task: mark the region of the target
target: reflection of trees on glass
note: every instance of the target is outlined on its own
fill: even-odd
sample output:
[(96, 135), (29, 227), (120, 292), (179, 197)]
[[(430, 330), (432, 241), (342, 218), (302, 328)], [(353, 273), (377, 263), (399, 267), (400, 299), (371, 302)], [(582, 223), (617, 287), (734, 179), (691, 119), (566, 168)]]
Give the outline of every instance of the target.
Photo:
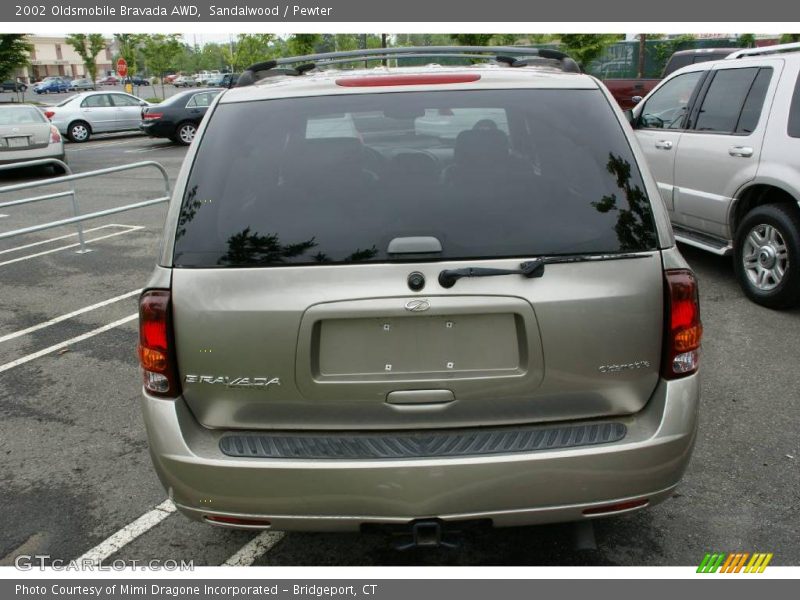
[(197, 199), (197, 185), (194, 185), (189, 191), (183, 204), (182, 204), (178, 220), (178, 227), (176, 233), (176, 240), (182, 237), (186, 232), (186, 224), (190, 222), (195, 216), (202, 203), (201, 201)]
[(345, 257), (344, 262), (360, 262), (372, 259), (378, 254), (378, 249), (373, 245), (371, 248), (362, 250), (363, 249), (358, 249), (346, 258)]
[(249, 227), (241, 232), (233, 235), (227, 240), (228, 250), (219, 260), (218, 265), (249, 265), (282, 263), (302, 255), (317, 245), (313, 238), (307, 241), (294, 244), (281, 245), (277, 234), (260, 235), (255, 232), (251, 232)]
[(641, 187), (631, 182), (631, 164), (625, 159), (610, 153), (607, 168), (608, 172), (615, 176), (617, 185), (624, 193), (627, 207), (619, 208), (617, 194), (605, 195), (599, 202), (592, 202), (592, 206), (599, 212), (604, 213), (617, 209), (618, 215), (615, 230), (620, 243), (620, 251), (636, 251), (655, 247), (656, 243), (655, 234), (652, 223), (652, 215), (647, 197)]

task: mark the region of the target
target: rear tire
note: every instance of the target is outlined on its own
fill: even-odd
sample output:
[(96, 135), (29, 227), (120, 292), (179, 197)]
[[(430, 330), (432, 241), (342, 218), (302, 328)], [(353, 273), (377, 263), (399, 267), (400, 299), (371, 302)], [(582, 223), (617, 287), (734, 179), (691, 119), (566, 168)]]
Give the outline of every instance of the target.
[(739, 283), (746, 296), (757, 304), (774, 309), (786, 309), (800, 304), (800, 218), (793, 207), (779, 204), (767, 204), (755, 208), (747, 214), (738, 227), (734, 242), (735, 271)]
[(183, 122), (176, 128), (173, 140), (182, 145), (190, 145), (196, 135), (197, 127), (194, 123), (188, 122)]
[(91, 136), (91, 129), (87, 122), (80, 121), (75, 121), (69, 125), (67, 132), (67, 136), (73, 143), (82, 143), (88, 141)]

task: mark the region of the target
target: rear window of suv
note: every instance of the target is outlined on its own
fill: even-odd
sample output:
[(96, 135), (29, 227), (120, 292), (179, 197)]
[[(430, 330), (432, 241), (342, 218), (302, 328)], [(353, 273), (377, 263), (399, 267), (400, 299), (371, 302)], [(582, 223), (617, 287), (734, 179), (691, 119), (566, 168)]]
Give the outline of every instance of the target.
[(649, 201), (627, 139), (600, 90), (554, 90), (550, 89), (372, 93), (218, 104), (203, 135), (190, 173), (176, 231), (174, 265), (180, 267), (243, 267), (411, 260), (408, 255), (388, 255), (388, 242), (397, 237), (436, 236), (443, 251), (423, 259), (441, 260), (630, 252), (655, 249), (657, 238)]

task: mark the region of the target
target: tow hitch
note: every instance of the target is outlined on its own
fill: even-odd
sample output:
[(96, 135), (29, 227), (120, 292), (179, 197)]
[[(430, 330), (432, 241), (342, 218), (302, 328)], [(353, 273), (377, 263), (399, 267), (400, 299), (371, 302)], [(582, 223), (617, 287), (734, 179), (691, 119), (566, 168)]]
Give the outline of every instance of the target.
[(451, 549), (459, 548), (461, 541), (461, 530), (445, 526), (443, 521), (436, 519), (412, 521), (410, 529), (404, 532), (395, 532), (394, 547), (398, 550), (402, 551), (414, 548), (432, 548), (441, 547)]

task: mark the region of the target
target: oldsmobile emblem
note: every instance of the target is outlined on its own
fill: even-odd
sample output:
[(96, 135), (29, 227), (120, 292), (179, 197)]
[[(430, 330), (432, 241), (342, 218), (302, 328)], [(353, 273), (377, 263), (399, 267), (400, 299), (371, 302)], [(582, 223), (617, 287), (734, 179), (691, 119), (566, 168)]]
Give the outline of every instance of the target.
[(419, 299), (409, 300), (405, 305), (405, 309), (412, 312), (423, 312), (428, 310), (431, 306), (429, 300)]
[(210, 375), (202, 375), (186, 374), (184, 381), (187, 383), (196, 383), (214, 385), (223, 385), (227, 387), (261, 387), (266, 388), (272, 385), (280, 386), (280, 379), (277, 377), (234, 377)]

